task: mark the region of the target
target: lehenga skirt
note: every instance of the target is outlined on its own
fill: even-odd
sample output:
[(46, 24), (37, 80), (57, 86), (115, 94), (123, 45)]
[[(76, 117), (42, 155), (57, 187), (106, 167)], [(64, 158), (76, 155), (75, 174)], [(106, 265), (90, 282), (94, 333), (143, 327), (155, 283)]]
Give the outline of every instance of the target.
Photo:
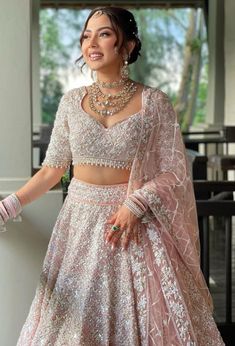
[(128, 183), (109, 185), (95, 185), (73, 178), (69, 186), (67, 196), (56, 221), (48, 247), (36, 292), (29, 313), (18, 340), (17, 346), (152, 346), (188, 346), (223, 345), (210, 312), (193, 285), (189, 273), (182, 279), (186, 271), (178, 255), (177, 271), (173, 268), (175, 261), (170, 260), (160, 236), (149, 222), (140, 237), (140, 245), (131, 240), (128, 249), (123, 251), (120, 246), (112, 250), (110, 244), (105, 243), (105, 232), (112, 227), (106, 222), (118, 209), (126, 197)]
[[(112, 250), (110, 244), (105, 244), (104, 234), (111, 225), (105, 224), (108, 218), (115, 213), (126, 197), (127, 183), (111, 185), (97, 185), (84, 182), (73, 178), (68, 189), (68, 194), (56, 221), (48, 247), (35, 297), (32, 303), (29, 314), (21, 332), (17, 346), (63, 346), (87, 346), (124, 345), (132, 346), (140, 344), (141, 325), (143, 323), (137, 310), (141, 308), (141, 303), (137, 306), (133, 278), (134, 265), (138, 265), (138, 252), (130, 256), (131, 250), (136, 246), (132, 243), (127, 251), (123, 251), (118, 247)], [(141, 274), (141, 267), (137, 277), (138, 284), (143, 286), (145, 281)]]

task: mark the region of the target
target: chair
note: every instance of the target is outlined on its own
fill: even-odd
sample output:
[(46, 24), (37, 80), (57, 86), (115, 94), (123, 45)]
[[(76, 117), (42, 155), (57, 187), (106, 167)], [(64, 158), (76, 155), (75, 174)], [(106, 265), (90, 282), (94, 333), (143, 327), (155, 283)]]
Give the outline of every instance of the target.
[(226, 146), (225, 154), (217, 154), (209, 155), (208, 158), (208, 167), (212, 168), (213, 172), (213, 176), (214, 176), (214, 172), (216, 172), (216, 178), (218, 181), (219, 172), (222, 172), (223, 178), (223, 180), (227, 180), (227, 174), (229, 170), (235, 170), (235, 155), (230, 155), (229, 152), (229, 143), (235, 143), (235, 126), (224, 126), (222, 131), (224, 139)]
[(41, 124), (39, 132), (39, 139), (37, 140), (33, 140), (33, 147), (36, 147), (40, 149), (40, 151), (39, 166), (43, 162), (50, 139), (53, 127), (53, 124)]

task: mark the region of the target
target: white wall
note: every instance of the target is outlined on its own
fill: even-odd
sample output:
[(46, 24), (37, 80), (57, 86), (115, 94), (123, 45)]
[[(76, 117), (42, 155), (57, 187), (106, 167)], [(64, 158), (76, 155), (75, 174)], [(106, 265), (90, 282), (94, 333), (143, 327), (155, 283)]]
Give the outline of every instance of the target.
[[(31, 176), (32, 147), (31, 140), (32, 112), (37, 119), (40, 112), (39, 108), (38, 59), (34, 57), (38, 54), (38, 38), (37, 21), (32, 27), (32, 20), (38, 17), (37, 11), (39, 0), (15, 0), (5, 1), (1, 0), (0, 5), (0, 119), (0, 200), (22, 186)], [(0, 346), (12, 346), (16, 345), (19, 334), (28, 313), (36, 288), (51, 232), (62, 203), (62, 193), (61, 189), (51, 191), (33, 203), (25, 207), (22, 213), (23, 222), (19, 223), (10, 222), (7, 226), (8, 232), (0, 234)]]
[(31, 135), (31, 121), (30, 78), (30, 15), (30, 0), (12, 0), (10, 1), (1, 1), (0, 6), (0, 40), (1, 44), (0, 51), (0, 64), (1, 68), (0, 89), (0, 100), (1, 104), (0, 111), (0, 137), (1, 141), (0, 150), (0, 177), (28, 177), (31, 171)]
[(50, 192), (31, 204), (25, 207), (22, 216), (24, 221), (20, 223), (11, 221), (7, 225), (7, 232), (0, 234), (0, 308), (0, 346), (12, 346), (16, 345), (17, 340), (28, 313), (34, 294), (47, 248), (48, 243), (57, 215), (62, 204), (62, 196), (61, 191), (57, 190)]

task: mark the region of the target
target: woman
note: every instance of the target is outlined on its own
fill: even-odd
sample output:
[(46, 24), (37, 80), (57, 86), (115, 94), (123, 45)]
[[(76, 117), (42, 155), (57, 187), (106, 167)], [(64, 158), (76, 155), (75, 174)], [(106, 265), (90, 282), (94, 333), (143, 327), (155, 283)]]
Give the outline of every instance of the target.
[(126, 346), (143, 345), (224, 345), (212, 316), (211, 298), (200, 269), (197, 219), (194, 196), (179, 127), (172, 107), (166, 95), (159, 90), (131, 81), (127, 75), (127, 65), (136, 61), (141, 47), (135, 20), (130, 12), (121, 8), (107, 7), (93, 10), (86, 21), (81, 37), (82, 56), (86, 64), (97, 73), (97, 81), (90, 86), (71, 90), (62, 97), (56, 117), (50, 142), (42, 168), (24, 187), (1, 202), (1, 213), (2, 225), (11, 217), (16, 217), (24, 205), (39, 197), (57, 183), (72, 161), (74, 166), (74, 176), (69, 187), (68, 194), (54, 227), (34, 300), (18, 341), (18, 346), (41, 345), (100, 345)]

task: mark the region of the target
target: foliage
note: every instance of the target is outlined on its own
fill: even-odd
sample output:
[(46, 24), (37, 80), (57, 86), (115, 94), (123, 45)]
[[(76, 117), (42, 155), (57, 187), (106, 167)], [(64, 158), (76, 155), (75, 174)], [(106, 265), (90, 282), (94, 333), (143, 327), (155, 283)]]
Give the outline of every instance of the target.
[(179, 62), (182, 58), (183, 43), (180, 38), (184, 33), (185, 29), (182, 23), (183, 21), (187, 23), (187, 18), (185, 10), (169, 11), (171, 10), (163, 10), (141, 9), (133, 11), (138, 24), (140, 36), (142, 43), (141, 57), (133, 66), (131, 71), (132, 71), (133, 78), (147, 84), (161, 88), (167, 93), (172, 94), (175, 87), (178, 83), (178, 77), (180, 70), (180, 66)]
[[(40, 67), (41, 71), (40, 76), (41, 98), (42, 114), (42, 123), (53, 123), (58, 104), (63, 93), (63, 85), (60, 79), (59, 70), (67, 68), (71, 57), (71, 52), (78, 40), (77, 34), (81, 28), (81, 21), (78, 19), (81, 17), (81, 13), (77, 11), (70, 11), (46, 9), (40, 11)], [(69, 34), (69, 40), (64, 41), (64, 33), (67, 29), (67, 25), (70, 27)]]
[(206, 105), (208, 86), (208, 81), (207, 83), (208, 77), (208, 62), (204, 67), (203, 73), (206, 75), (204, 77), (203, 75), (199, 84), (198, 94), (197, 101), (197, 105), (193, 123), (194, 125), (205, 122)]
[(42, 108), (42, 122), (50, 124), (53, 123), (55, 114), (58, 107), (58, 104), (61, 97), (63, 93), (62, 85), (59, 81), (57, 75), (51, 73), (49, 74), (44, 76), (43, 81), (43, 87), (41, 88)]
[(60, 65), (60, 54), (62, 50), (63, 52), (63, 47), (60, 41), (59, 30), (59, 26), (55, 19), (55, 11), (42, 10), (40, 13), (40, 49), (41, 53), (40, 58), (40, 65), (41, 69), (40, 78), (41, 93), (42, 113), (42, 123), (52, 123), (54, 119), (54, 115), (56, 111), (58, 104), (59, 100), (63, 93), (62, 86), (58, 79), (58, 69)]

